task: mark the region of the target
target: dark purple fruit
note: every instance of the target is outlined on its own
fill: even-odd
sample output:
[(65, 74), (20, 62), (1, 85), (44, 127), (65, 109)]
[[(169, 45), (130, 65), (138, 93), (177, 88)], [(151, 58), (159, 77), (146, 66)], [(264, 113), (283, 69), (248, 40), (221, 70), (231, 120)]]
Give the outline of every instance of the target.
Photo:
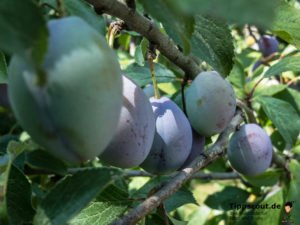
[(234, 133), (230, 140), (228, 150), (228, 158), (231, 165), (237, 171), (242, 174), (251, 176), (258, 175), (264, 172), (270, 165), (272, 158), (272, 144), (270, 139), (266, 132), (259, 126), (255, 124), (246, 124), (241, 127), (240, 130)]
[(141, 164), (149, 154), (153, 141), (155, 130), (155, 120), (151, 105), (148, 98), (141, 88), (137, 86), (134, 82), (125, 76), (123, 76), (123, 105), (122, 105), (120, 117), (116, 134), (100, 158), (102, 162), (118, 167), (127, 168), (137, 166)]
[(155, 118), (156, 127), (156, 131), (152, 147), (150, 153), (146, 159), (141, 165), (142, 168), (151, 173), (158, 174), (164, 174), (172, 172), (177, 170), (182, 166), (189, 155), (191, 151), (192, 141), (192, 131), (189, 122), (184, 114), (178, 106), (172, 101), (165, 97), (159, 99), (153, 98), (150, 99)]
[(258, 43), (259, 49), (265, 58), (271, 55), (272, 54), (277, 52), (279, 47), (279, 43), (276, 38), (277, 37), (266, 35), (264, 35), (259, 39)]
[(193, 131), (193, 139), (191, 151), (187, 159), (181, 168), (185, 168), (185, 167), (189, 166), (190, 163), (197, 157), (203, 153), (205, 144), (205, 137), (202, 136), (197, 133), (198, 132)]

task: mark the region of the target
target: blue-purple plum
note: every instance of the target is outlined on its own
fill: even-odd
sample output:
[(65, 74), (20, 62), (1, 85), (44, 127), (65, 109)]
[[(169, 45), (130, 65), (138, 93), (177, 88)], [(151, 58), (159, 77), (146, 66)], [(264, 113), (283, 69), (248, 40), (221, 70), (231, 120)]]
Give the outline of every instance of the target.
[(264, 57), (267, 57), (277, 52), (279, 47), (279, 43), (276, 37), (268, 35), (263, 35), (258, 41), (259, 50), (260, 50)]
[[(47, 151), (70, 163), (78, 163), (92, 159), (102, 153), (111, 140), (116, 131), (122, 104), (122, 82), (120, 66), (114, 53), (107, 44), (104, 38), (84, 21), (77, 17), (68, 17), (60, 19), (53, 20), (48, 23), (49, 36), (48, 41), (48, 48), (44, 60), (39, 68), (33, 62), (31, 55), (24, 53), (22, 57), (18, 55), (13, 57), (9, 66), (9, 96), (13, 111), (22, 128), (28, 132), (32, 139)], [(37, 82), (42, 74), (44, 78)]]
[(187, 90), (186, 93), (186, 109), (189, 120), (193, 128), (200, 134), (204, 136), (210, 136), (222, 132), (226, 127), (233, 117), (235, 112), (236, 106), (236, 100), (234, 91), (230, 84), (225, 80), (215, 71), (209, 72), (203, 72), (198, 75)]
[(145, 161), (141, 165), (142, 168), (147, 171), (154, 174), (166, 174), (174, 171), (178, 169), (182, 166), (189, 155), (191, 151), (192, 141), (192, 131), (189, 122), (184, 114), (178, 106), (172, 101), (166, 97), (162, 97), (158, 99), (152, 97), (150, 100), (154, 114), (155, 120), (156, 130), (153, 143), (149, 154)]
[(185, 167), (189, 166), (190, 163), (197, 157), (201, 155), (204, 151), (205, 141), (205, 137), (199, 134), (193, 130), (193, 140), (192, 144), (191, 151), (188, 157), (181, 168), (185, 168)]
[(228, 158), (231, 165), (235, 170), (242, 174), (250, 176), (258, 175), (264, 172), (270, 165), (272, 158), (272, 151), (273, 153), (272, 143), (269, 137), (265, 131), (259, 126), (255, 124), (246, 124), (241, 126), (240, 130), (236, 131), (231, 138), (229, 143), (228, 152)]
[(113, 139), (100, 158), (102, 162), (118, 167), (127, 168), (137, 166), (141, 164), (149, 154), (153, 141), (155, 130), (155, 120), (151, 105), (148, 98), (141, 88), (137, 86), (134, 82), (125, 76), (123, 76), (123, 104), (117, 131)]

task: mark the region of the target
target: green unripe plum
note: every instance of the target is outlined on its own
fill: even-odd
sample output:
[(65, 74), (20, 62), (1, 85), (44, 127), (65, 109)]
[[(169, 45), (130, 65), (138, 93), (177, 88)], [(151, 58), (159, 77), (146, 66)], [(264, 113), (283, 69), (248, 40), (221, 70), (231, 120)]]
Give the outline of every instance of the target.
[(259, 126), (255, 124), (246, 124), (241, 127), (240, 130), (234, 133), (230, 140), (228, 150), (228, 158), (230, 163), (232, 167), (240, 173), (246, 175), (251, 176), (258, 175), (264, 172), (270, 165), (272, 158), (272, 151), (273, 153), (272, 143), (269, 137), (265, 131)]
[(137, 166), (141, 164), (149, 154), (153, 141), (155, 130), (155, 123), (154, 116), (151, 105), (148, 98), (141, 88), (137, 86), (134, 82), (125, 76), (123, 76), (123, 104), (117, 131), (113, 139), (100, 158), (102, 162), (118, 167), (127, 168)]
[[(9, 95), (14, 113), (21, 126), (27, 131), (34, 141), (51, 153), (70, 163), (77, 163), (92, 159), (102, 153), (111, 140), (116, 131), (122, 103), (122, 83), (120, 67), (114, 54), (105, 41), (97, 32), (81, 19), (76, 17), (69, 17), (48, 22), (49, 37), (48, 42), (48, 50), (39, 71), (28, 53), (23, 57), (17, 55), (12, 58), (9, 68)], [(43, 83), (37, 83), (38, 75), (45, 77)]]
[(192, 141), (192, 132), (191, 127), (188, 120), (184, 114), (178, 106), (172, 101), (166, 97), (163, 97), (159, 99), (152, 97), (150, 100), (154, 114), (156, 127), (156, 130), (153, 143), (151, 148), (150, 153), (146, 159), (141, 165), (142, 168), (147, 171), (154, 174), (166, 174), (177, 170), (182, 166), (189, 155), (191, 151)]
[(186, 106), (187, 114), (193, 128), (200, 134), (206, 136), (210, 136), (222, 132), (226, 127), (233, 117), (235, 112), (236, 107), (236, 103), (235, 94), (233, 89), (229, 83), (225, 80), (215, 71), (209, 72), (203, 72), (198, 75), (187, 90), (186, 93)]

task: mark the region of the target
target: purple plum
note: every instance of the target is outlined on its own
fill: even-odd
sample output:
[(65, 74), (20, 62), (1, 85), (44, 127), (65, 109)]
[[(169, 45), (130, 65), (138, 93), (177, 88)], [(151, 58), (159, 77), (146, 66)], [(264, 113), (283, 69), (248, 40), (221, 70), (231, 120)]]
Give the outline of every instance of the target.
[(184, 163), (188, 157), (191, 151), (192, 141), (192, 132), (191, 127), (188, 120), (184, 114), (178, 106), (172, 101), (166, 97), (162, 97), (158, 99), (152, 97), (150, 100), (154, 114), (156, 127), (156, 130), (152, 147), (150, 153), (146, 159), (141, 165), (142, 168), (147, 171), (154, 174), (164, 174), (172, 172), (180, 168)]
[(127, 168), (137, 166), (141, 164), (149, 154), (153, 141), (155, 130), (155, 120), (151, 105), (148, 98), (141, 88), (137, 86), (134, 82), (125, 76), (123, 76), (123, 106), (122, 106), (120, 118), (116, 134), (100, 158), (102, 162), (118, 167)]
[(272, 151), (273, 153), (272, 143), (269, 137), (265, 131), (259, 126), (255, 124), (245, 124), (237, 131), (233, 135), (230, 140), (228, 150), (228, 158), (230, 163), (232, 167), (240, 173), (246, 175), (251, 176), (258, 175), (264, 172), (270, 165), (272, 158)]
[(260, 50), (264, 57), (267, 57), (277, 52), (279, 47), (279, 43), (276, 37), (268, 35), (263, 35), (258, 41), (259, 50)]

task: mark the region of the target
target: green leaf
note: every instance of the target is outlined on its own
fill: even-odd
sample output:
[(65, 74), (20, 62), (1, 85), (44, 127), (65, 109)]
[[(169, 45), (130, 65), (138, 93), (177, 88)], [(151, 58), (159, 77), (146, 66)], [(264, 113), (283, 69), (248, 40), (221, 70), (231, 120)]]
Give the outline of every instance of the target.
[(193, 18), (187, 14), (186, 14), (171, 0), (151, 0), (153, 1), (145, 0), (138, 0), (143, 6), (146, 12), (148, 13), (163, 24), (165, 29), (171, 38), (177, 43), (182, 45), (185, 52), (189, 52), (190, 44), (190, 38), (192, 34), (193, 30)]
[(178, 208), (183, 205), (191, 203), (196, 204), (197, 204), (192, 192), (185, 187), (183, 187), (170, 197), (164, 202), (165, 206), (167, 212), (170, 212)]
[(8, 219), (11, 225), (17, 225), (31, 222), (34, 215), (34, 211), (31, 204), (31, 186), (29, 182), (23, 173), (13, 165), (11, 165), (9, 172), (7, 185), (7, 189), (5, 197), (8, 217)]
[(244, 72), (244, 68), (242, 64), (239, 60), (235, 59), (233, 67), (228, 77), (227, 78), (231, 84), (235, 87), (235, 92), (238, 98), (242, 99), (244, 98), (246, 94), (245, 91), (246, 77), (246, 73)]
[(226, 77), (230, 72), (233, 66), (233, 59), (234, 55), (233, 46), (233, 40), (229, 28), (225, 22), (211, 17), (205, 17), (198, 15), (195, 18), (195, 28), (194, 32), (192, 36), (192, 53), (212, 66), (216, 70), (221, 73), (223, 77)]
[(253, 0), (249, 1), (243, 0), (236, 1), (238, 0), (188, 0), (184, 1), (180, 0), (177, 0), (176, 4), (192, 13), (200, 13), (202, 14), (216, 16), (234, 23), (243, 24), (253, 24), (266, 27), (270, 25), (274, 17), (275, 12), (275, 8), (278, 2), (277, 0), (269, 1)]
[(245, 85), (246, 81), (246, 75), (244, 71), (244, 69), (242, 63), (237, 60), (235, 60), (234, 65), (231, 71), (229, 77), (228, 75), (228, 80), (236, 87), (240, 89), (243, 89)]
[(7, 149), (7, 145), (8, 147), (9, 142), (13, 140), (16, 141), (18, 140), (18, 136), (14, 135), (11, 135), (7, 134), (9, 135), (4, 135), (0, 137), (0, 154), (4, 154), (8, 151), (6, 151)]
[(8, 152), (10, 156), (12, 161), (23, 152), (27, 149), (28, 145), (27, 144), (23, 142), (20, 142), (12, 140), (8, 143), (7, 148), (7, 152)]
[(282, 136), (278, 131), (277, 129), (276, 131), (275, 131), (271, 134), (271, 138), (270, 136), (273, 146), (276, 147), (278, 150), (283, 151), (285, 149), (285, 145), (286, 145), (285, 141)]
[(211, 208), (221, 210), (228, 210), (233, 209), (232, 203), (233, 204), (241, 204), (245, 203), (248, 198), (250, 194), (246, 191), (242, 189), (230, 186), (226, 186), (222, 191), (209, 195), (205, 201), (205, 204)]
[(150, 191), (151, 192), (157, 189), (157, 187), (158, 187), (169, 180), (171, 178), (163, 176), (158, 176), (156, 177), (155, 177), (150, 180), (139, 189), (133, 193), (131, 197), (136, 198), (146, 198)]
[(279, 93), (274, 96), (275, 97), (288, 102), (295, 108), (299, 115), (300, 115), (300, 92), (296, 90), (289, 88), (287, 88), (287, 89)]
[(300, 21), (300, 10), (288, 4), (281, 0), (281, 4), (277, 7), (276, 16), (271, 28), (272, 31), (278, 36), (289, 43), (290, 43), (294, 45), (298, 48), (300, 47), (300, 25), (299, 27)]
[(95, 29), (100, 33), (105, 36), (106, 27), (105, 29), (105, 22), (102, 16), (98, 15), (94, 10), (86, 1), (80, 0), (64, 0), (64, 2), (67, 12), (71, 15), (80, 17), (86, 21), (88, 23)]
[(262, 85), (255, 89), (254, 95), (254, 99), (255, 97), (264, 96), (272, 96), (284, 90), (289, 86), (281, 84), (276, 84), (278, 85), (264, 86)]
[(291, 219), (295, 221), (299, 221), (300, 211), (300, 204), (299, 200), (300, 192), (300, 172), (299, 174), (300, 168), (300, 164), (299, 162), (295, 160), (291, 160), (291, 161), (289, 164), (289, 168), (291, 172), (291, 181), (289, 187), (288, 194), (286, 200), (286, 202), (289, 201), (293, 203), (293, 207), (291, 213)]
[(204, 205), (200, 207), (194, 212), (189, 220), (188, 225), (202, 225), (206, 224), (208, 219), (210, 216), (211, 210), (207, 207)]
[(7, 65), (5, 57), (5, 56), (0, 50), (0, 84), (3, 83), (7, 83)]
[[(100, 33), (100, 34), (105, 35), (106, 30), (104, 18), (95, 12), (93, 7), (85, 1), (83, 0), (65, 0), (63, 1), (66, 12), (70, 16), (76, 16), (80, 17), (87, 22), (91, 26)], [(55, 0), (42, 0), (43, 3), (45, 3), (49, 4), (54, 7), (57, 8), (57, 1)]]
[(255, 209), (252, 215), (253, 215), (253, 219), (252, 224), (255, 225), (263, 225), (261, 224), (268, 225), (277, 225), (281, 224), (280, 218), (282, 210), (282, 207), (281, 207), (284, 203), (283, 194), (282, 189), (275, 189), (275, 190), (268, 194), (268, 196), (261, 202), (258, 204), (263, 206), (268, 205), (268, 209)]
[(272, 186), (276, 184), (279, 180), (279, 179), (282, 174), (282, 170), (278, 170), (279, 169), (275, 170), (269, 170), (265, 172), (264, 173), (257, 176), (244, 176), (248, 182), (252, 184), (252, 185), (257, 187), (266, 186)]
[(187, 222), (178, 220), (169, 215), (168, 216), (169, 220), (171, 221), (173, 225), (187, 225), (188, 223)]
[(264, 111), (266, 114), (277, 128), (282, 136), (286, 142), (292, 144), (296, 141), (299, 134), (300, 128), (300, 117), (297, 113), (295, 109), (287, 102), (275, 98), (269, 97), (260, 97), (255, 99), (262, 105)]
[[(124, 71), (126, 75), (132, 79), (140, 86), (144, 86), (148, 84), (152, 84), (151, 74), (147, 63), (145, 66), (139, 66), (138, 64), (134, 63), (128, 66)], [(155, 62), (154, 67), (157, 83), (162, 83), (171, 82), (176, 80), (176, 77), (172, 71), (168, 69), (163, 65), (161, 64), (156, 63)]]
[(34, 224), (37, 225), (47, 225), (45, 224), (58, 225), (65, 224), (76, 215), (84, 208), (102, 191), (110, 184), (114, 181), (115, 177), (119, 175), (119, 170), (114, 169), (100, 168), (94, 169), (88, 169), (67, 177), (60, 182), (52, 189), (50, 191), (41, 202), (37, 209), (37, 213), (34, 218)]
[(38, 49), (40, 49), (35, 51), (43, 51), (43, 53), (46, 48), (47, 38), (47, 31), (45, 22), (41, 13), (37, 5), (30, 0), (0, 0), (0, 28), (1, 32), (0, 39), (0, 49), (1, 49), (9, 53), (18, 53), (22, 52), (26, 49), (34, 46)]
[(81, 210), (83, 211), (68, 224), (73, 225), (106, 225), (110, 224), (126, 211), (127, 207), (127, 206), (115, 204), (114, 202), (92, 202), (88, 207), (83, 210)]
[(293, 147), (291, 151), (291, 152), (299, 155), (300, 153), (300, 145), (296, 145), (298, 146)]
[(144, 56), (142, 50), (142, 46), (140, 45), (139, 44), (136, 48), (134, 58), (135, 58), (135, 62), (140, 66), (144, 66), (145, 65), (145, 61)]
[(67, 168), (65, 164), (62, 161), (55, 157), (45, 151), (39, 150), (35, 150), (37, 151), (34, 151), (27, 153), (26, 158), (26, 162), (30, 167), (35, 168), (41, 169), (58, 174), (62, 175), (66, 174), (67, 170)]
[[(290, 71), (297, 73), (299, 73), (300, 71), (300, 56), (287, 56), (279, 61), (279, 62), (269, 68), (264, 75), (264, 76), (269, 77), (275, 75), (281, 75), (283, 72)], [(299, 13), (300, 15), (300, 10)]]
[(92, 202), (88, 207), (81, 211), (82, 212), (71, 221), (70, 225), (79, 225), (83, 224), (88, 225), (107, 225), (111, 223), (126, 211), (130, 203), (128, 199), (128, 193), (118, 187), (114, 185), (110, 185), (97, 197), (97, 201)]

